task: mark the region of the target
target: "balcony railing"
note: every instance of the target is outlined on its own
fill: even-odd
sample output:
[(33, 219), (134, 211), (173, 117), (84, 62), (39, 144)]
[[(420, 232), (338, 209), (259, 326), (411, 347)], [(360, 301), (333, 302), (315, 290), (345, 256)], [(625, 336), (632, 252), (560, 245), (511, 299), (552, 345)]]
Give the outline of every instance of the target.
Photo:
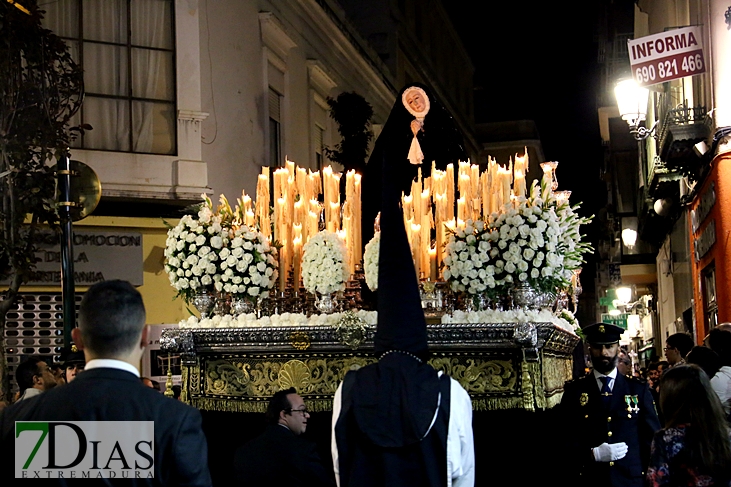
[(671, 109), (667, 110), (664, 114), (658, 137), (659, 147), (663, 147), (666, 141), (672, 127), (682, 125), (687, 125), (696, 123), (703, 124), (707, 123), (707, 110), (705, 106), (701, 106), (689, 107), (685, 102)]

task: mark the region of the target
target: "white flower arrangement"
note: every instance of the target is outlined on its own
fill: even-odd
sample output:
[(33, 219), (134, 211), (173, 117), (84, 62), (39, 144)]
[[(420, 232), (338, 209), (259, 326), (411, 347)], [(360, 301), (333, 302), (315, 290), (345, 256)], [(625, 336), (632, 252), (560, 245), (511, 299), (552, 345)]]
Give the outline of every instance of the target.
[(244, 225), (234, 230), (229, 230), (229, 243), (219, 251), (219, 261), (220, 280), (215, 283), (216, 290), (240, 296), (253, 301), (260, 297), (266, 297), (277, 282), (278, 270), (277, 249), (269, 244), (268, 240), (262, 233)]
[(529, 198), (520, 200), (516, 208), (491, 220), (490, 226), (499, 231), (498, 247), (503, 248), (502, 258), (504, 265), (506, 283), (527, 283), (534, 288), (546, 292), (553, 292), (569, 287), (572, 272), (584, 263), (583, 254), (593, 252), (590, 244), (582, 241), (580, 226), (590, 223), (592, 217), (581, 217), (577, 214), (580, 204), (570, 206), (567, 201), (559, 202), (549, 188), (549, 183), (543, 179), (539, 186), (537, 181), (533, 182)]
[(376, 291), (378, 287), (378, 279), (380, 239), (380, 231), (377, 231), (365, 247), (363, 256), (364, 264), (364, 271), (366, 283), (371, 291)]
[(497, 235), (482, 221), (467, 220), (464, 229), (457, 229), (450, 237), (445, 247), (444, 263), (446, 267), (444, 277), (450, 284), (451, 289), (456, 292), (464, 292), (473, 295), (496, 289), (502, 282), (496, 275), (499, 271), (494, 264), (494, 256), (498, 254), (495, 242)]
[(324, 230), (314, 235), (304, 246), (301, 267), (303, 284), (306, 290), (311, 293), (329, 294), (340, 291), (345, 290), (345, 282), (349, 276), (346, 247), (343, 241), (337, 234)]
[(553, 195), (546, 183), (542, 181), (540, 186), (534, 180), (529, 198), (520, 198), (513, 207), (492, 214), (487, 225), (481, 221), (467, 221), (464, 229), (459, 229), (452, 233), (445, 249), (445, 277), (454, 291), (461, 291), (473, 295), (481, 293), (494, 294), (514, 285), (525, 283), (538, 290), (546, 292), (554, 292), (569, 285), (572, 272), (584, 262), (583, 254), (592, 251), (590, 244), (581, 241), (580, 226), (589, 223), (591, 218), (580, 217), (576, 212), (580, 205), (571, 206), (566, 202), (559, 202)]
[(164, 254), (166, 259), (165, 268), (171, 284), (186, 302), (190, 302), (194, 295), (205, 290), (212, 290), (214, 286), (220, 279), (218, 271), (219, 252), (225, 245), (228, 238), (228, 230), (222, 227), (221, 218), (213, 213), (211, 200), (203, 194), (204, 202), (199, 211), (197, 219), (190, 215), (184, 215), (176, 226), (169, 229)]
[(543, 291), (553, 291), (570, 278), (570, 272), (564, 268), (564, 254), (560, 245), (561, 228), (560, 219), (553, 206), (546, 204), (541, 197), (521, 199), (515, 207), (490, 219), (490, 227), (496, 234), (495, 266), (502, 271), (504, 283), (508, 285), (525, 283)]
[[(344, 314), (339, 312), (330, 314), (314, 314), (310, 316), (300, 313), (286, 313), (258, 318), (254, 313), (242, 314), (237, 316), (229, 315), (200, 319), (194, 316), (179, 322), (179, 328), (230, 328), (263, 327), (306, 326), (336, 326)], [(370, 326), (375, 326), (377, 322), (377, 311), (358, 310), (354, 314)]]
[(566, 321), (571, 327), (572, 331), (577, 332), (580, 328), (579, 323), (575, 316), (570, 310), (566, 309), (561, 309), (557, 314), (558, 317)]
[(575, 326), (567, 320), (565, 316), (557, 316), (551, 311), (546, 309), (536, 310), (519, 309), (502, 311), (494, 310), (489, 310), (469, 312), (461, 311), (455, 311), (451, 314), (446, 314), (442, 316), (441, 323), (445, 324), (456, 323), (524, 323), (528, 322), (539, 323), (552, 323), (558, 327), (570, 332), (575, 333)]

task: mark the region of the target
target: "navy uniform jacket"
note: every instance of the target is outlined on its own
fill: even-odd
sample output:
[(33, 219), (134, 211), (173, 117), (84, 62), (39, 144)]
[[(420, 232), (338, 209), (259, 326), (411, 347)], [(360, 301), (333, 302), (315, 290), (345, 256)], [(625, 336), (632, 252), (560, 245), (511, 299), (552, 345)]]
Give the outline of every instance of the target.
[[(647, 384), (635, 378), (629, 378), (617, 373), (608, 409), (603, 405), (597, 381), (593, 372), (582, 378), (566, 383), (561, 405), (567, 433), (569, 465), (571, 469), (571, 484), (592, 486), (631, 487), (644, 487), (644, 477), (649, 460), (651, 442), (654, 434), (660, 427), (652, 396)], [(590, 449), (605, 443), (627, 443), (628, 451), (625, 457), (614, 462), (595, 462)]]

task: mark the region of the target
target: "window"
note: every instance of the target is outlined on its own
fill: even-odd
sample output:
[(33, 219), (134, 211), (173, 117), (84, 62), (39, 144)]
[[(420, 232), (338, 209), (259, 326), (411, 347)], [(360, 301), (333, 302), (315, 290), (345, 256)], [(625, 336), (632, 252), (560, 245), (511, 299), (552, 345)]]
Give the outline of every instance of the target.
[(718, 324), (718, 307), (716, 290), (715, 269), (715, 263), (712, 263), (701, 272), (701, 277), (703, 300), (704, 316), (705, 334)]
[(270, 87), (269, 92), (269, 158), (270, 156), (269, 164), (272, 168), (280, 165), (281, 141), (281, 95), (276, 91)]
[(324, 156), (323, 152), (324, 142), (324, 129), (320, 126), (316, 124), (315, 127), (315, 152), (316, 166), (318, 170), (322, 170), (324, 165)]
[(175, 51), (173, 25), (173, 0), (58, 0), (45, 2), (42, 6), (46, 11), (44, 25), (66, 40), (75, 58), (84, 70), (85, 100), (79, 113), (73, 123), (89, 123), (94, 128), (74, 142), (74, 147), (86, 149), (158, 154), (176, 154)]

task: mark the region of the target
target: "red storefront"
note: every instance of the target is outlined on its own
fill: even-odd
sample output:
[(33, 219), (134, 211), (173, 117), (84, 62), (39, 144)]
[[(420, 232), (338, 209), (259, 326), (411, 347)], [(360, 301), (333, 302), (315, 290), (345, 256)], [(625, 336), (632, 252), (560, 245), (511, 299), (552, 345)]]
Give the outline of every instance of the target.
[(731, 321), (731, 233), (731, 153), (724, 153), (716, 156), (712, 162), (710, 171), (703, 181), (691, 205), (689, 234), (691, 239), (691, 265), (693, 278), (694, 318), (697, 342), (700, 344), (711, 328), (720, 323)]

